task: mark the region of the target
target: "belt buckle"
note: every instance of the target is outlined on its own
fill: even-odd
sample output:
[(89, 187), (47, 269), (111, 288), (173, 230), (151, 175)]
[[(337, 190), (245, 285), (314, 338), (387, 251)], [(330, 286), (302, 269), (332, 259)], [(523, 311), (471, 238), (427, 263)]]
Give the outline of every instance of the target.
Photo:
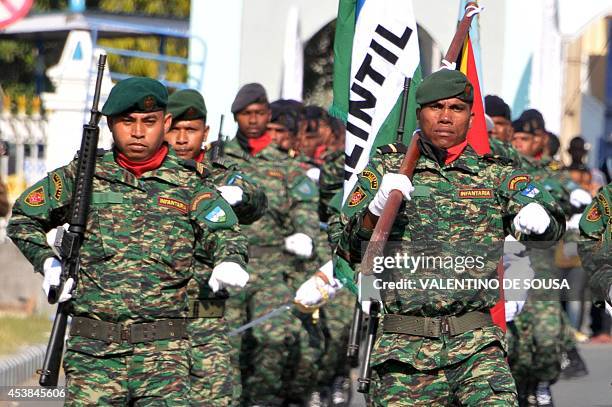
[(449, 335), (450, 337), (450, 327), (449, 318), (446, 316), (442, 316), (440, 319), (440, 331), (441, 335)]
[(121, 342), (129, 342), (131, 337), (130, 332), (130, 327), (123, 324), (120, 324), (119, 328), (120, 330), (120, 336)]

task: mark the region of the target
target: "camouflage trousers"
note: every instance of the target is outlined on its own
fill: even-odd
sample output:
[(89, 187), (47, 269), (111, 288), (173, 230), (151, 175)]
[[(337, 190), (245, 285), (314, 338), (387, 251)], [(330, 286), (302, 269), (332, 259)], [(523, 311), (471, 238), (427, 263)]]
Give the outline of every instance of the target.
[(559, 301), (539, 301), (528, 299), (521, 313), (515, 318), (513, 326), (511, 325), (508, 330), (509, 360), (512, 371), (517, 383), (522, 384), (530, 380), (555, 382), (560, 373), (561, 352), (565, 349), (568, 333), (564, 327), (563, 312)]
[(325, 337), (325, 352), (322, 358), (319, 376), (319, 384), (323, 386), (330, 385), (336, 376), (348, 376), (350, 368), (346, 355), (353, 310), (355, 301), (354, 297), (346, 288), (338, 292), (335, 298), (321, 309), (321, 321), (323, 330)]
[[(318, 326), (313, 323), (311, 314), (301, 314), (293, 310), (282, 313), (247, 331), (242, 337), (240, 360), (242, 384), (242, 405), (262, 404), (269, 405), (279, 405), (285, 402), (300, 402), (306, 398), (315, 386), (317, 373), (315, 367), (321, 355), (323, 343)], [(286, 255), (278, 252), (264, 258), (250, 259), (249, 268), (253, 277), (244, 294), (244, 303), (246, 320), (253, 320), (284, 304), (291, 303), (295, 292), (287, 285), (284, 268), (291, 264)], [(234, 315), (239, 313), (231, 311)]]
[(504, 352), (499, 345), (494, 344), (481, 350), (463, 361), (440, 369), (421, 371), (415, 369), (411, 365), (394, 360), (388, 360), (374, 368), (372, 377), (373, 381), (371, 406), (392, 406), (396, 407), (407, 406), (452, 406), (456, 405), (467, 406), (518, 406), (517, 396), (514, 381), (504, 357)]
[(210, 318), (199, 318), (191, 321), (188, 326), (191, 342), (191, 366), (190, 370), (191, 400), (192, 404), (197, 405), (216, 407), (234, 406), (238, 405), (241, 391), (240, 377), (238, 365), (231, 362), (232, 346), (229, 340), (227, 324), (224, 319)]
[(164, 340), (134, 345), (133, 353), (100, 357), (78, 352), (68, 349), (64, 357), (64, 368), (66, 375), (66, 406), (121, 405), (146, 406), (189, 406), (189, 362), (188, 341), (180, 340)]

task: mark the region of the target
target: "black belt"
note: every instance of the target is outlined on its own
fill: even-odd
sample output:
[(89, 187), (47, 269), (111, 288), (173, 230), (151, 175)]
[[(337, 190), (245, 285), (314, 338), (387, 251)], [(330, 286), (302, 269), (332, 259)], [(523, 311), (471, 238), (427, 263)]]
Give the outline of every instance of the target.
[(120, 343), (127, 342), (131, 344), (149, 342), (168, 339), (182, 339), (187, 338), (186, 327), (186, 321), (183, 319), (165, 319), (149, 323), (119, 324), (102, 321), (84, 317), (73, 317), (70, 329), (70, 335), (101, 340), (110, 343)]
[(480, 328), (493, 325), (492, 319), (489, 312), (472, 311), (460, 316), (423, 317), (392, 314), (386, 314), (383, 318), (383, 332), (387, 333), (404, 334), (416, 336), (437, 338), (443, 335), (455, 336), (470, 331)]

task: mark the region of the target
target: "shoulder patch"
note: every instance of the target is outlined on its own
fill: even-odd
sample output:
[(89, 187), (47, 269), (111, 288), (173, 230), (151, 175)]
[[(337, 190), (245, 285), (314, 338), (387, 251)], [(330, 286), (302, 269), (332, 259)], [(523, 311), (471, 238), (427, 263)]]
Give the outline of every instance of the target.
[(350, 207), (354, 207), (361, 203), (364, 199), (365, 199), (366, 195), (362, 188), (358, 185), (349, 198), (348, 202), (348, 206)]
[(530, 183), (521, 193), (521, 195), (531, 198), (533, 198), (537, 195), (538, 195), (540, 191), (537, 189), (535, 185)]
[(378, 152), (383, 154), (398, 153), (406, 153), (408, 146), (402, 143), (391, 143), (393, 144), (389, 144), (378, 147), (377, 150)]
[(590, 222), (596, 222), (600, 220), (601, 218), (601, 213), (596, 205), (593, 205), (589, 210), (586, 216), (586, 220)]
[(304, 198), (310, 198), (316, 195), (317, 189), (315, 184), (308, 178), (305, 177), (291, 189), (296, 192)]
[(205, 217), (207, 220), (213, 223), (222, 223), (226, 222), (227, 218), (227, 215), (223, 208), (219, 206), (215, 206)]
[(41, 206), (45, 204), (45, 195), (44, 188), (45, 187), (41, 186), (28, 193), (28, 194), (24, 199), (24, 203), (29, 206), (33, 207), (37, 207)]
[(61, 177), (55, 171), (52, 176), (52, 180), (54, 187), (54, 189), (53, 198), (58, 201), (60, 200), (62, 195), (63, 189), (63, 182)]
[(548, 168), (552, 170), (553, 171), (557, 171), (563, 168), (563, 165), (559, 162), (555, 160), (553, 160), (548, 164)]
[(361, 174), (364, 178), (368, 179), (370, 186), (371, 189), (378, 189), (379, 185), (378, 177), (372, 171), (368, 170), (364, 170)]
[(521, 183), (528, 183), (530, 180), (530, 176), (527, 174), (520, 174), (522, 175), (517, 175), (511, 178), (508, 183), (508, 189), (511, 190), (516, 190), (519, 188), (518, 184)]
[(198, 206), (202, 201), (207, 200), (212, 198), (213, 194), (210, 192), (206, 192), (200, 194), (193, 199), (191, 206), (191, 212), (195, 211)]

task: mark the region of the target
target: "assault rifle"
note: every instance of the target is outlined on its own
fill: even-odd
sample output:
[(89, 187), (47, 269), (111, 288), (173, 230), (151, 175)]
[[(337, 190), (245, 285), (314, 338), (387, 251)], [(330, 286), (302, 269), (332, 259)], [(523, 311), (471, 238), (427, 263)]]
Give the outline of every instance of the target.
[[(69, 227), (67, 232), (62, 227), (58, 227), (54, 245), (61, 257), (62, 269), (59, 285), (50, 286), (48, 297), (48, 302), (52, 304), (57, 303), (64, 287), (65, 282), (71, 277), (74, 281), (74, 286), (78, 285), (78, 273), (80, 265), (80, 250), (84, 237), (91, 197), (96, 158), (99, 130), (98, 124), (101, 117), (98, 107), (100, 92), (106, 59), (106, 54), (99, 57), (96, 83), (89, 123), (83, 125), (83, 131), (80, 152), (78, 158), (75, 185), (72, 198)], [(46, 352), (42, 369), (36, 371), (40, 375), (39, 384), (46, 387), (53, 387), (57, 385), (64, 344), (64, 340), (69, 310), (69, 302), (58, 303), (57, 310)]]

